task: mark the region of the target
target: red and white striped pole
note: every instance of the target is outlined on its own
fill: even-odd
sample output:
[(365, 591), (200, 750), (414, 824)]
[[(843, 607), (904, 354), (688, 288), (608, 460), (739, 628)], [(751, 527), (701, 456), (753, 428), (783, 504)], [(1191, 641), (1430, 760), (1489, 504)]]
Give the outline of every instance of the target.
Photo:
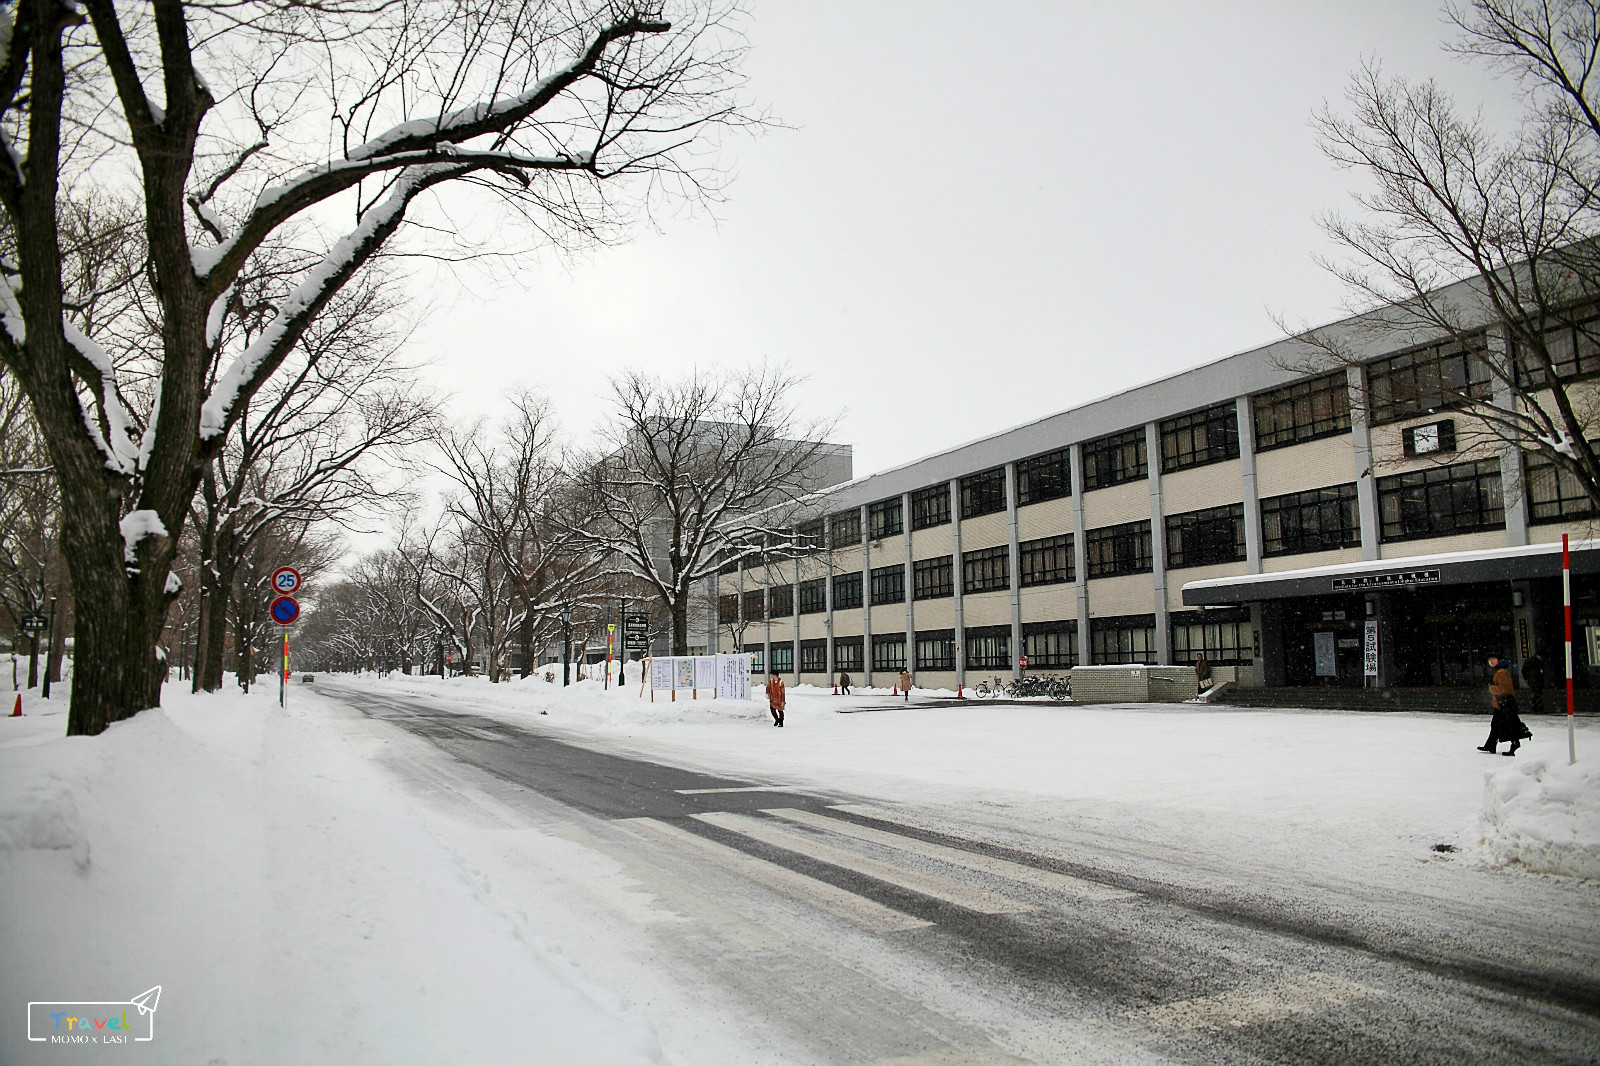
[(1575, 764), (1574, 701), (1572, 634), (1571, 581), (1569, 535), (1564, 533), (1562, 537), (1562, 555), (1566, 677), (1566, 708), (1569, 738), (1569, 764)]

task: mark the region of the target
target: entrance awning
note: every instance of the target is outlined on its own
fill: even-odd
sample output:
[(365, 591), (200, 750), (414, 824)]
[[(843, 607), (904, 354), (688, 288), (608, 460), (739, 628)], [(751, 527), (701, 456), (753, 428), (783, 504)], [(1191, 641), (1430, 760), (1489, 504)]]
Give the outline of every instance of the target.
[[(1561, 576), (1561, 543), (1555, 542), (1512, 547), (1373, 560), (1286, 571), (1195, 581), (1183, 584), (1182, 597), (1185, 606), (1228, 605), (1254, 601), (1420, 587)], [(1573, 573), (1589, 574), (1600, 573), (1600, 540), (1585, 540), (1571, 543)]]

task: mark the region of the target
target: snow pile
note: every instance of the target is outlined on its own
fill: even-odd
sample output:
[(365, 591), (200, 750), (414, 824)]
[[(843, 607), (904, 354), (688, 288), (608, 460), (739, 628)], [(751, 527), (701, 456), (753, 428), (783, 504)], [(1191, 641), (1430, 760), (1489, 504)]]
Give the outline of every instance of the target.
[(1600, 763), (1593, 759), (1574, 765), (1547, 759), (1520, 761), (1516, 766), (1487, 775), (1481, 819), (1482, 844), (1490, 860), (1499, 865), (1517, 864), (1536, 872), (1600, 879)]
[[(24, 718), (0, 719), (0, 940), (0, 1003), (47, 999), (117, 1000), (162, 984), (155, 1042), (123, 1049), (140, 1062), (659, 1062), (663, 1056), (655, 1035), (588, 982), (576, 965), (524, 928), (432, 832), (390, 777), (360, 754), (333, 725), (329, 705), (300, 695), (285, 713), (271, 688), (196, 697), (171, 684), (163, 694), (165, 709), (146, 711), (92, 739), (64, 737), (66, 700), (27, 701)], [(0, 1026), (0, 1063), (37, 1059), (21, 1025)], [(103, 1049), (51, 1047), (51, 1061), (72, 1062)]]

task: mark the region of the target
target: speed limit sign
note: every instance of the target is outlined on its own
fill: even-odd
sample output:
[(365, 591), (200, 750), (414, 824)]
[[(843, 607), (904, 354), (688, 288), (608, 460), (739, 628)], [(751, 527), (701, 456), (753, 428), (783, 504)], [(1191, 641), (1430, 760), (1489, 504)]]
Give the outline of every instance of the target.
[(280, 596), (289, 596), (298, 590), (302, 582), (300, 573), (292, 567), (279, 567), (271, 576), (272, 587)]

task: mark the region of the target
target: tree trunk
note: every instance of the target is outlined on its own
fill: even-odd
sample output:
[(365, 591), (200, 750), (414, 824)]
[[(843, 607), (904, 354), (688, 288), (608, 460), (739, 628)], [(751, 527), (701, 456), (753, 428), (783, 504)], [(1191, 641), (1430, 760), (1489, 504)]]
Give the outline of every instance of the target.
[(47, 663), (47, 675), (53, 684), (59, 684), (62, 679), (62, 667), (65, 650), (66, 630), (69, 620), (71, 599), (63, 597), (58, 602), (53, 635)]
[(227, 632), (228, 610), (235, 581), (237, 565), (229, 560), (232, 553), (220, 553), (200, 566), (201, 582), (200, 652), (194, 691), (216, 692), (222, 688), (224, 653)]
[(688, 606), (689, 596), (687, 592), (681, 590), (671, 608), (672, 636), (672, 654), (676, 656), (688, 655)]
[(36, 632), (30, 638), (30, 646), (27, 688), (31, 689), (38, 687), (39, 681), (38, 661), (39, 645), (39, 639)]

